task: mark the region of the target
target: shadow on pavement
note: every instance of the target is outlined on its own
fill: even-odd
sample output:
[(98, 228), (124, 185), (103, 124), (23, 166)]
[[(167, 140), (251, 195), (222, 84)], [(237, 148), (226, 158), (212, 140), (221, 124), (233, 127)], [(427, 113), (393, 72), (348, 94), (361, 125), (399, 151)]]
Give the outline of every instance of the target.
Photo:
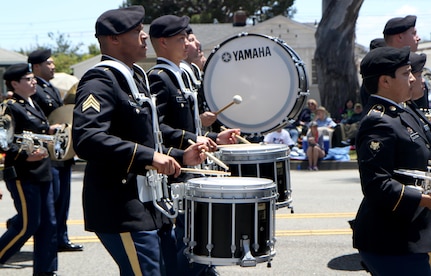
[(357, 253), (353, 254), (340, 256), (329, 261), (328, 266), (330, 268), (335, 270), (348, 271), (356, 271), (365, 270), (361, 263), (361, 259), (360, 254)]
[(19, 263), (31, 261), (33, 260), (33, 252), (31, 251), (22, 251), (18, 252), (9, 259), (3, 266), (4, 267), (21, 269), (20, 268), (32, 267), (32, 265), (26, 264), (21, 264)]

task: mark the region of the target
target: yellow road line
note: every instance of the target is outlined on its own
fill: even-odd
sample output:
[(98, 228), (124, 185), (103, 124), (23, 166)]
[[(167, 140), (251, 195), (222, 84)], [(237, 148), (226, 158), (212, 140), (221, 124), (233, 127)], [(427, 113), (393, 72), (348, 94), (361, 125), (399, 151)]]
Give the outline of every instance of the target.
[(308, 236), (329, 235), (351, 235), (353, 230), (345, 228), (347, 229), (326, 229), (306, 230), (284, 230), (276, 231), (276, 237), (285, 236)]
[[(282, 230), (276, 231), (275, 235), (276, 237), (287, 236), (307, 236), (330, 235), (352, 235), (352, 230), (347, 228), (345, 229), (320, 229), (312, 230), (308, 229), (302, 230)], [(357, 213), (305, 213), (301, 214), (295, 213), (293, 214), (276, 214), (276, 219), (310, 219), (333, 218), (354, 218)], [(71, 241), (78, 243), (90, 243), (99, 242), (97, 236), (89, 232), (87, 236), (78, 236), (70, 237)], [(84, 220), (68, 220), (67, 223), (69, 225), (84, 225)], [(33, 245), (33, 239), (31, 238), (24, 244), (29, 245)], [(6, 223), (0, 223), (0, 228), (6, 228)]]
[[(354, 218), (357, 214), (353, 212), (347, 212), (345, 213), (305, 213), (283, 214), (276, 214), (276, 219), (302, 219), (306, 218), (310, 219), (317, 218), (315, 219), (324, 218)], [(68, 220), (67, 223), (69, 225), (81, 225), (85, 224), (83, 220)], [(0, 223), (0, 228), (5, 228), (6, 224), (3, 222), (4, 223)]]
[[(353, 230), (345, 228), (347, 229), (327, 229), (305, 230), (284, 230), (276, 231), (275, 235), (276, 237), (297, 236), (312, 236), (335, 235), (351, 235)], [(77, 243), (96, 243), (100, 242), (96, 235), (89, 234), (88, 236), (73, 236), (69, 237), (72, 242)], [(33, 245), (33, 238), (30, 238), (24, 245)]]
[(356, 215), (356, 213), (351, 212), (347, 213), (306, 213), (300, 214), (302, 213), (286, 214), (276, 214), (276, 219), (292, 219), (313, 218), (354, 218)]

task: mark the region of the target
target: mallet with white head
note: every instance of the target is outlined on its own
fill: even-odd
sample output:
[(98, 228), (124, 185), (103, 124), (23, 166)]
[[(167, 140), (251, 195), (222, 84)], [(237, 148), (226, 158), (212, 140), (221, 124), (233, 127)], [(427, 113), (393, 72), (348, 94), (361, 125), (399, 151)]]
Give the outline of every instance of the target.
[(231, 102), (224, 107), (219, 110), (213, 114), (215, 114), (217, 115), (224, 111), (228, 108), (235, 104), (240, 104), (242, 101), (242, 97), (239, 95), (235, 95), (233, 98), (232, 102)]

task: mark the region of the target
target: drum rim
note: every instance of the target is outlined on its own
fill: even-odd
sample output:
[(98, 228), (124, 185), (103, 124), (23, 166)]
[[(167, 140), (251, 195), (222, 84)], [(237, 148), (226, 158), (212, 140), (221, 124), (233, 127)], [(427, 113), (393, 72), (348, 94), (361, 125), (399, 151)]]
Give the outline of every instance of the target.
[[(202, 82), (204, 89), (205, 98), (211, 97), (210, 93), (205, 91), (212, 89), (205, 89), (205, 85), (208, 81), (205, 81), (205, 75), (213, 72), (207, 72), (212, 60), (216, 57), (215, 53), (219, 51), (223, 46), (235, 39), (242, 37), (258, 37), (268, 39), (280, 46), (290, 57), (290, 61), (295, 65), (296, 74), (291, 74), (291, 77), (296, 79), (295, 84), (297, 91), (292, 91), (289, 93), (297, 93), (296, 101), (295, 102), (288, 111), (282, 111), (267, 120), (255, 125), (251, 124), (242, 124), (237, 120), (232, 120), (228, 118), (224, 118), (223, 114), (220, 114), (220, 122), (230, 127), (238, 127), (242, 129), (244, 133), (265, 135), (263, 134), (273, 131), (278, 128), (290, 124), (290, 120), (296, 118), (305, 104), (306, 100), (304, 93), (308, 93), (308, 79), (305, 68), (301, 59), (297, 53), (288, 45), (285, 42), (278, 38), (263, 34), (253, 33), (246, 33), (242, 32), (227, 39), (215, 47), (213, 49), (204, 66), (204, 78)], [(212, 105), (217, 105), (210, 101), (206, 100)], [(291, 69), (295, 71), (292, 67)]]
[(288, 145), (282, 144), (263, 144), (259, 146), (253, 146), (247, 147), (249, 146), (233, 147), (227, 147), (219, 146), (219, 151), (222, 153), (228, 153), (226, 154), (233, 153), (240, 154), (242, 153), (247, 154), (251, 153), (256, 154), (266, 154), (281, 153), (289, 150), (289, 149)]

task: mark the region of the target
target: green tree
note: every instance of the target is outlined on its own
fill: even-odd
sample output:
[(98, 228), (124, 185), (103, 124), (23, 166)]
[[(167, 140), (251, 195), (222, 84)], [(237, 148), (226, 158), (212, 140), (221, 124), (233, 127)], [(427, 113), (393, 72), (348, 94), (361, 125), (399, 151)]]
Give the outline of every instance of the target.
[(66, 34), (58, 32), (57, 35), (51, 32), (47, 34), (51, 40), (53, 40), (52, 44), (41, 45), (37, 45), (34, 49), (26, 50), (20, 50), (21, 53), (27, 55), (33, 51), (39, 49), (44, 49), (48, 48), (52, 50), (52, 55), (54, 59), (56, 67), (56, 72), (64, 72), (69, 74), (73, 73), (70, 67), (72, 65), (97, 55), (100, 54), (100, 50), (96, 44), (91, 44), (88, 48), (88, 53), (80, 53), (80, 50), (84, 43), (80, 43), (75, 45), (69, 40), (69, 36)]
[(254, 15), (256, 12), (260, 11), (263, 6), (267, 6), (271, 8), (271, 13), (265, 14), (265, 19), (281, 14), (286, 15), (288, 14), (288, 8), (292, 6), (295, 0), (264, 1), (256, 0), (242, 1), (244, 0), (222, 0), (218, 1), (210, 0), (160, 0), (156, 1), (142, 0), (125, 0), (122, 6), (124, 7), (132, 5), (142, 5), (146, 8), (145, 24), (151, 23), (154, 19), (163, 15), (171, 14), (181, 16), (186, 15), (190, 17), (193, 23), (212, 23), (215, 19), (221, 23), (227, 23), (232, 22), (234, 12), (241, 9), (245, 11), (250, 15)]

